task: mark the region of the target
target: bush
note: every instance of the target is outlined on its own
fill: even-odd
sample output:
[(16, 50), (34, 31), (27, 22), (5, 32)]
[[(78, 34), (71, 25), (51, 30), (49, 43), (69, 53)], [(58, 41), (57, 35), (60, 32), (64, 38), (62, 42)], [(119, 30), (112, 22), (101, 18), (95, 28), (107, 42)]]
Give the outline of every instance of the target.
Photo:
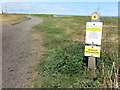
[[(109, 79), (107, 75), (107, 71), (110, 70), (111, 70), (112, 64), (113, 62), (117, 62), (116, 61), (115, 55), (110, 55), (105, 52), (101, 52), (101, 58), (97, 59), (97, 68), (94, 74), (92, 70), (86, 70), (87, 60), (84, 56), (84, 50), (85, 44), (83, 43), (78, 42), (74, 42), (73, 44), (65, 46), (64, 48), (58, 48), (49, 50), (44, 58), (44, 62), (40, 64), (40, 66), (42, 65), (43, 69), (42, 67), (43, 72), (42, 74), (44, 81), (43, 87), (48, 87), (65, 88), (93, 88), (104, 87), (104, 83), (102, 86), (103, 80), (103, 77), (105, 77), (106, 83), (107, 81), (106, 85), (109, 84)], [(105, 76), (102, 76), (102, 70), (103, 68), (106, 72)], [(104, 69), (102, 65), (102, 64), (104, 63)], [(100, 84), (101, 86), (99, 86)]]
[(85, 66), (87, 65), (83, 62), (84, 56), (84, 52), (83, 54), (84, 50), (84, 44), (82, 43), (76, 43), (69, 46), (67, 46), (61, 49), (54, 49), (50, 50), (47, 52), (47, 56), (45, 65), (44, 70), (47, 71), (58, 72), (62, 74), (68, 74), (70, 75), (78, 73), (82, 74)]

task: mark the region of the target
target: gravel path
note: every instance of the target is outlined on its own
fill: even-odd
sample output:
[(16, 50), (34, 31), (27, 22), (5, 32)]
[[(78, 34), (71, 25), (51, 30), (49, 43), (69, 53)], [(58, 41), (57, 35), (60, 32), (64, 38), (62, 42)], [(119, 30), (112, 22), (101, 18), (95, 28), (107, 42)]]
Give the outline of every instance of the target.
[(29, 73), (28, 72), (28, 68), (29, 68), (31, 63), (38, 57), (36, 56), (38, 55), (29, 53), (30, 49), (30, 48), (32, 45), (32, 37), (31, 32), (33, 32), (32, 27), (37, 24), (42, 23), (42, 19), (37, 18), (35, 17), (31, 17), (31, 19), (23, 22), (19, 24), (13, 25), (3, 25), (2, 28), (2, 88), (23, 88), (28, 87), (26, 83), (27, 80), (31, 77)]

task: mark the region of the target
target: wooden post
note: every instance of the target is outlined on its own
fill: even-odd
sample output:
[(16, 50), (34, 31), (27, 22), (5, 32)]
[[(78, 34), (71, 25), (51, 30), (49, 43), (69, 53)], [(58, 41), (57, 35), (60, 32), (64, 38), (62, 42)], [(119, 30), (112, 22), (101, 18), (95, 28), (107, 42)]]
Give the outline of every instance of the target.
[[(91, 56), (92, 57), (88, 57), (88, 68), (95, 69), (96, 67), (96, 58)], [(100, 22), (100, 16), (98, 12), (93, 12), (91, 16), (91, 22)], [(97, 45), (93, 45), (91, 46), (96, 46)], [(92, 45), (88, 45), (90, 46)]]
[(88, 68), (95, 69), (96, 67), (96, 58), (94, 57), (88, 57)]

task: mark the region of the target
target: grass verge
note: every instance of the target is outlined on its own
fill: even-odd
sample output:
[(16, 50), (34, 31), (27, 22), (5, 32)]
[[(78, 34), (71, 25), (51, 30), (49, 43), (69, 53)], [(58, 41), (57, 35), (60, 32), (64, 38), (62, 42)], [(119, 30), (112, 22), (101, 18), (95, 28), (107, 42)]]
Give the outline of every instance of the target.
[[(75, 16), (63, 17), (65, 16), (59, 17), (54, 17), (54, 15), (33, 15), (41, 18), (45, 21), (43, 23), (34, 27), (37, 31), (38, 32), (42, 32), (43, 36), (43, 40), (44, 42), (43, 46), (47, 48), (46, 54), (44, 55), (43, 62), (38, 65), (38, 71), (40, 70), (42, 76), (43, 82), (42, 88), (43, 87), (51, 88), (86, 88), (111, 87), (115, 87), (115, 83), (114, 78), (115, 80), (118, 69), (118, 35), (118, 25), (117, 27), (118, 21), (117, 23), (118, 19), (117, 17), (102, 17), (102, 22), (104, 23), (103, 28), (102, 44), (101, 57), (97, 59), (97, 68), (95, 71), (91, 70), (87, 70), (87, 57), (84, 57), (84, 49), (85, 43), (84, 45), (85, 35), (85, 24), (90, 21), (90, 17), (88, 16)], [(38, 86), (40, 85), (36, 86), (34, 87), (40, 87)], [(117, 74), (117, 78), (118, 80), (118, 76)]]

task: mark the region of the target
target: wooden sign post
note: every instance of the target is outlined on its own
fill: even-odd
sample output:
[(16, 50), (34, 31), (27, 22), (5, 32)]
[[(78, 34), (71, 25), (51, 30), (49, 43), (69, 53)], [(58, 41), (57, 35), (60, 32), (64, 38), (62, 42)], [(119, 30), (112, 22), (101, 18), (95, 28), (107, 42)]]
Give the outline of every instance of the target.
[(98, 12), (93, 12), (91, 18), (91, 22), (87, 22), (86, 25), (86, 41), (85, 41), (87, 45), (85, 47), (85, 56), (88, 56), (88, 68), (95, 69), (96, 65), (96, 58), (99, 57), (100, 57), (100, 46), (98, 45), (101, 45), (102, 29), (102, 24), (104, 23), (100, 22), (100, 16)]

